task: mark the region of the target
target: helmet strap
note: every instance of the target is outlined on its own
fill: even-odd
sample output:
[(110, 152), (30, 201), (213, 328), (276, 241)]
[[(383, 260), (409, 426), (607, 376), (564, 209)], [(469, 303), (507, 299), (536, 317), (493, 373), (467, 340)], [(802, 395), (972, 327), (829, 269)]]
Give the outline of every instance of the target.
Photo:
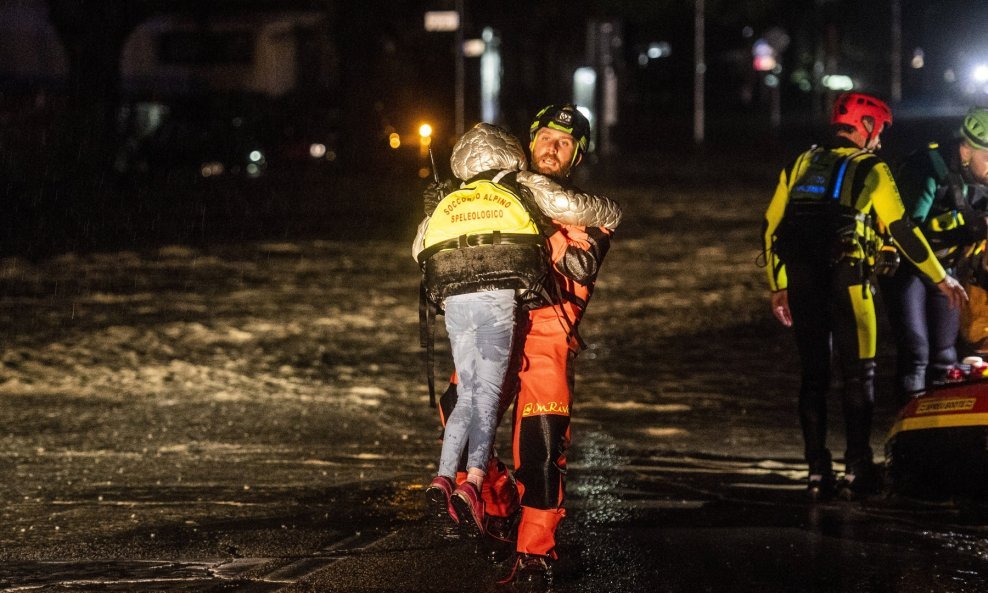
[(869, 150), (869, 146), (871, 141), (876, 134), (875, 131), (875, 122), (873, 118), (869, 116), (861, 117), (861, 126), (866, 132), (865, 142), (863, 148)]

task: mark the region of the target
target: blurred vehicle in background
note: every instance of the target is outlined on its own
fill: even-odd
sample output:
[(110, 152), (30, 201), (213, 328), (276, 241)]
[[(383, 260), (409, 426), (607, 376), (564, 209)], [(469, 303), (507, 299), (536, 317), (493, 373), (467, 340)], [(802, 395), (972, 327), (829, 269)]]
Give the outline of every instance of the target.
[(338, 55), (330, 35), (332, 23), (322, 11), (289, 11), (249, 14), (217, 14), (199, 18), (178, 14), (163, 14), (147, 20), (135, 29), (122, 50), (121, 71), (125, 95), (131, 98), (119, 110), (118, 131), (123, 142), (115, 165), (122, 175), (149, 174), (177, 179), (200, 178), (256, 178), (273, 172), (308, 167), (331, 167), (338, 157), (339, 101)]
[(274, 140), (272, 155), (277, 165), (295, 167), (302, 166), (310, 168), (329, 169), (337, 167), (340, 159), (339, 149), (340, 129), (339, 121), (340, 115), (338, 110), (327, 111), (316, 108), (302, 108), (290, 110), (287, 116), (282, 118)]
[(150, 176), (158, 180), (178, 181), (200, 179), (257, 178), (270, 172), (300, 173), (304, 169), (330, 170), (335, 164), (338, 154), (338, 128), (331, 114), (321, 111), (307, 111), (283, 99), (275, 99), (257, 94), (236, 93), (159, 101), (147, 100), (132, 101), (121, 108), (118, 121), (123, 141), (116, 160), (116, 170), (123, 176)]
[(234, 177), (255, 178), (261, 176), (267, 169), (271, 143), (264, 125), (258, 121), (257, 114), (246, 108), (244, 101), (213, 97), (209, 99), (164, 102), (140, 101), (128, 104), (121, 108), (119, 120), (124, 141), (114, 164), (118, 172), (126, 176), (151, 176), (158, 180), (178, 181), (205, 178)]

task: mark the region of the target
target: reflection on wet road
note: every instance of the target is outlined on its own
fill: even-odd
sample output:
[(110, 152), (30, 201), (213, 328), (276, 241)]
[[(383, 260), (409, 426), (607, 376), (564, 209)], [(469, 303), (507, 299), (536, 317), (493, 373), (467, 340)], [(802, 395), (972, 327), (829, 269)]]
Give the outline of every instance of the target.
[[(629, 451), (603, 431), (584, 432), (570, 467), (569, 513), (561, 532), (560, 560), (555, 566), (554, 592), (655, 591), (670, 592), (725, 591), (861, 593), (880, 592), (982, 592), (988, 584), (988, 541), (984, 517), (952, 507), (932, 507), (880, 499), (857, 503), (807, 504), (802, 497), (802, 478), (798, 464), (780, 460), (729, 458), (645, 450)], [(383, 482), (321, 493), (334, 502), (307, 501), (308, 522), (299, 517), (292, 527), (294, 546), (280, 545), (281, 555), (245, 558), (237, 548), (215, 549), (212, 561), (140, 560), (5, 563), (0, 569), (0, 583), (6, 590), (147, 591), (383, 591), (398, 582), (402, 591), (462, 591), (464, 579), (472, 583), (469, 591), (494, 591), (492, 582), (510, 567), (489, 562), (468, 545), (443, 541), (428, 532), (421, 516), (421, 483)], [(257, 519), (225, 523), (230, 532), (258, 529)], [(181, 545), (181, 534), (162, 533), (160, 546)], [(322, 510), (342, 515), (335, 520), (317, 516)], [(263, 512), (275, 512), (275, 500), (262, 504)], [(373, 521), (366, 513), (368, 503), (375, 505)], [(364, 525), (368, 529), (356, 532), (344, 525)]]
[(601, 578), (600, 566), (611, 564), (613, 572), (598, 583), (575, 566), (572, 587), (566, 587), (566, 570), (559, 575), (560, 590), (623, 590), (688, 591), (817, 591), (821, 592), (922, 591), (978, 592), (988, 586), (988, 516), (945, 507), (935, 508), (879, 499), (856, 503), (807, 504), (803, 499), (803, 472), (799, 464), (785, 461), (671, 454), (659, 451), (622, 451), (600, 433), (584, 436), (579, 463), (574, 467), (570, 541), (594, 542), (578, 550), (582, 563), (592, 565)]

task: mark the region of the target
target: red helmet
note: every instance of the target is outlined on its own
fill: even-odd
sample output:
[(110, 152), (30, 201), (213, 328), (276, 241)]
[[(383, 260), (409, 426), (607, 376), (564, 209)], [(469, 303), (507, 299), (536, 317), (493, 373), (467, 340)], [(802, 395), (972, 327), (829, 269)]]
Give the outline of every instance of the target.
[[(841, 124), (850, 125), (867, 137), (881, 133), (885, 127), (892, 125), (892, 111), (886, 103), (870, 95), (852, 92), (840, 95), (834, 103), (831, 120), (831, 124)], [(866, 118), (871, 118), (873, 126), (870, 131), (862, 122)]]

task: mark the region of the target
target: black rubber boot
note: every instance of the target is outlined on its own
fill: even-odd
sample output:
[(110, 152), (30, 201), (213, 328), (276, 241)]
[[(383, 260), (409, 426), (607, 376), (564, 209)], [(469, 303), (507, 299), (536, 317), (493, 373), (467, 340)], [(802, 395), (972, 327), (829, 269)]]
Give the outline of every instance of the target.
[(807, 497), (812, 501), (817, 502), (829, 500), (833, 497), (836, 491), (837, 480), (832, 468), (832, 463), (829, 451), (825, 451), (825, 455), (813, 461), (810, 465), (807, 482)]
[(846, 473), (837, 484), (837, 494), (841, 499), (851, 501), (873, 496), (881, 492), (882, 486), (882, 477), (878, 466), (870, 460), (848, 463)]

